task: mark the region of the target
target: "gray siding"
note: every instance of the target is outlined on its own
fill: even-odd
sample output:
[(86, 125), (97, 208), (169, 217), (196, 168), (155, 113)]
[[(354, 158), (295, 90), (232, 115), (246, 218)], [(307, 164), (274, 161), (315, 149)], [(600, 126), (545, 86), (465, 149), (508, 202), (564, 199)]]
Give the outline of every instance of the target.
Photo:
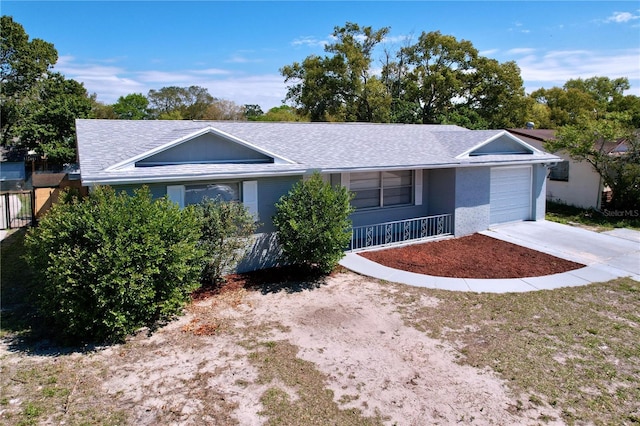
[(259, 222), (262, 224), (258, 232), (265, 233), (276, 231), (273, 226), (272, 219), (276, 212), (275, 204), (283, 195), (287, 194), (296, 182), (302, 179), (302, 176), (288, 176), (286, 177), (277, 177), (263, 178), (258, 180), (258, 202)]
[[(272, 232), (275, 230), (272, 222), (272, 218), (275, 213), (275, 203), (279, 200), (281, 196), (286, 194), (296, 182), (300, 180), (303, 176), (288, 176), (284, 177), (270, 177), (257, 179), (258, 183), (258, 210), (260, 227), (257, 232), (262, 233)], [(152, 184), (147, 185), (150, 189), (154, 198), (160, 198), (166, 195), (167, 184)], [(141, 187), (134, 185), (124, 185), (113, 187), (119, 192), (124, 190), (131, 195), (135, 189)], [(216, 181), (208, 181), (206, 182), (181, 182), (171, 183), (171, 185), (187, 185), (213, 183)], [(243, 179), (247, 181), (253, 179)]]
[(497, 139), (486, 144), (478, 149), (473, 151), (474, 154), (482, 154), (486, 155), (493, 154), (508, 153), (512, 152), (526, 154), (531, 154), (532, 151), (519, 143), (513, 140), (507, 136), (502, 136)]
[(449, 214), (454, 212), (455, 206), (455, 178), (456, 174), (455, 169), (436, 169), (432, 170), (425, 170), (424, 174), (428, 175), (426, 187), (427, 189), (425, 199), (427, 199), (428, 209), (428, 215)]
[(240, 144), (225, 139), (219, 136), (211, 134), (206, 134), (199, 137), (154, 155), (146, 159), (139, 161), (138, 164), (164, 162), (173, 163), (181, 162), (228, 161), (250, 161), (254, 160), (273, 161), (270, 157), (256, 151)]
[(455, 204), (454, 232), (455, 236), (462, 236), (471, 234), (488, 228), (490, 219), (490, 167), (472, 167), (456, 169), (455, 190), (456, 206)]

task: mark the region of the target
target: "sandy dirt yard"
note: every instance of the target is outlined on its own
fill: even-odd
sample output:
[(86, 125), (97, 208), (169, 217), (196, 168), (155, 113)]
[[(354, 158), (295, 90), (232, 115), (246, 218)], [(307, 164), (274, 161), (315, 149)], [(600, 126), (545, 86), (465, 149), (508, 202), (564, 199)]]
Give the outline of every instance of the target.
[[(141, 333), (127, 342), (85, 354), (66, 355), (75, 362), (76, 383), (94, 390), (85, 395), (73, 391), (54, 423), (65, 423), (64, 415), (72, 403), (76, 409), (100, 405), (126, 413), (126, 423), (141, 425), (174, 424), (185, 425), (218, 424), (260, 425), (270, 420), (263, 406), (265, 395), (278, 389), (289, 402), (301, 398), (304, 379), (287, 380), (287, 367), (304, 370), (304, 375), (318, 377), (317, 387), (323, 387), (337, 409), (356, 412), (358, 419), (392, 425), (456, 424), (461, 423), (509, 425), (541, 423), (538, 419), (561, 418), (550, 407), (522, 406), (519, 396), (511, 394), (503, 381), (490, 371), (480, 370), (457, 362), (462, 355), (451, 346), (404, 324), (392, 301), (394, 292), (402, 292), (403, 287), (382, 283), (348, 272), (341, 272), (306, 288), (248, 290), (240, 287), (212, 296), (202, 297), (189, 307), (187, 314), (152, 334)], [(18, 364), (25, 357), (36, 363), (38, 356), (15, 353), (7, 354), (7, 347), (2, 347), (4, 362)], [(291, 357), (259, 358), (273, 347), (293, 348)], [(277, 368), (284, 368), (284, 375), (265, 374), (264, 366), (270, 361)], [(435, 307), (440, 302), (437, 298), (422, 296), (418, 306)], [(51, 363), (51, 357), (41, 357), (43, 363)]]

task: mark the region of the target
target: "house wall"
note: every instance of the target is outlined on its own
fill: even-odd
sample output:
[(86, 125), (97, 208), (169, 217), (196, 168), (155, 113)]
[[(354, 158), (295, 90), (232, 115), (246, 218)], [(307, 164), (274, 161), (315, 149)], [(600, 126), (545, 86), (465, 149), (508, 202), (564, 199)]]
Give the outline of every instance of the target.
[(435, 169), (431, 170), (425, 170), (424, 174), (428, 177), (425, 186), (427, 189), (424, 199), (427, 200), (428, 211), (428, 215), (449, 214), (454, 212), (455, 206), (455, 188), (456, 174), (455, 169)]
[[(599, 208), (601, 201), (602, 185), (600, 177), (588, 163), (572, 160), (566, 152), (555, 153), (564, 160), (569, 161), (569, 177), (568, 181), (558, 181), (547, 179), (546, 186), (546, 199), (563, 203), (583, 208)], [(535, 139), (518, 136), (531, 145), (539, 149), (544, 149), (542, 142)]]
[[(568, 181), (561, 181), (547, 180), (547, 199), (564, 203), (578, 207), (585, 208), (599, 208), (600, 206), (602, 187), (600, 177), (588, 163), (569, 160), (569, 176)], [(567, 156), (562, 155), (563, 159)]]
[[(258, 183), (258, 221), (260, 225), (257, 231), (260, 233), (269, 233), (275, 230), (272, 222), (272, 218), (276, 211), (275, 204), (281, 196), (287, 193), (296, 182), (300, 180), (303, 176), (285, 176), (283, 177), (271, 177), (256, 179)], [(160, 198), (167, 195), (167, 184), (154, 184), (145, 185), (151, 190), (153, 198)], [(113, 187), (117, 192), (124, 191), (130, 194), (141, 185), (121, 185)], [(172, 182), (171, 185), (186, 185), (215, 183), (215, 181), (205, 181), (201, 182)], [(231, 181), (227, 178), (225, 182)], [(252, 179), (243, 179), (246, 180), (254, 180)]]
[(469, 167), (455, 169), (455, 203), (454, 226), (454, 235), (457, 237), (471, 234), (488, 228), (490, 223), (490, 167)]

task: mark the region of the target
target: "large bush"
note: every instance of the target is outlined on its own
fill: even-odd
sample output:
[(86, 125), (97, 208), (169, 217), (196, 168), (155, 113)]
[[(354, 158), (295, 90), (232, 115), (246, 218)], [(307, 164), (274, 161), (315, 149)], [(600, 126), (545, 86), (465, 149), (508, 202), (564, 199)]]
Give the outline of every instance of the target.
[(203, 261), (203, 251), (198, 246), (200, 228), (196, 214), (192, 209), (181, 210), (166, 198), (154, 201), (148, 189), (140, 189), (131, 196), (124, 193), (118, 195), (110, 188), (96, 188), (86, 200), (56, 204), (40, 222), (38, 227), (31, 230), (26, 238), (27, 258), (39, 278), (38, 304), (41, 314), (65, 339), (73, 342), (84, 341), (116, 341), (144, 326), (152, 326), (178, 313), (192, 291), (198, 287)]
[(195, 207), (201, 224), (201, 246), (206, 252), (206, 262), (203, 272), (203, 281), (213, 284), (223, 280), (223, 274), (231, 271), (245, 254), (249, 243), (249, 237), (255, 232), (256, 226), (254, 218), (243, 204), (238, 202), (227, 202), (217, 199), (213, 200), (208, 198)]
[(320, 175), (316, 173), (308, 179), (298, 182), (289, 193), (281, 198), (276, 205), (277, 211), (273, 219), (277, 232), (278, 241), (283, 251), (285, 261), (297, 265), (315, 268), (324, 273), (330, 272), (342, 257), (351, 237), (351, 222), (348, 216), (354, 211), (350, 203), (352, 195), (346, 188), (339, 186), (332, 187), (329, 183), (325, 183)]

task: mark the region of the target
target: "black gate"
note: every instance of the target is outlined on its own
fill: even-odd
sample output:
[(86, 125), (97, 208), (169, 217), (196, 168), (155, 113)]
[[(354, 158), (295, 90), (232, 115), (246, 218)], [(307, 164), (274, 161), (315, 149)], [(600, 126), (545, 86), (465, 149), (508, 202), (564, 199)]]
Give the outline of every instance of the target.
[(0, 193), (0, 229), (10, 229), (33, 225), (35, 220), (35, 197), (33, 191), (12, 191)]

